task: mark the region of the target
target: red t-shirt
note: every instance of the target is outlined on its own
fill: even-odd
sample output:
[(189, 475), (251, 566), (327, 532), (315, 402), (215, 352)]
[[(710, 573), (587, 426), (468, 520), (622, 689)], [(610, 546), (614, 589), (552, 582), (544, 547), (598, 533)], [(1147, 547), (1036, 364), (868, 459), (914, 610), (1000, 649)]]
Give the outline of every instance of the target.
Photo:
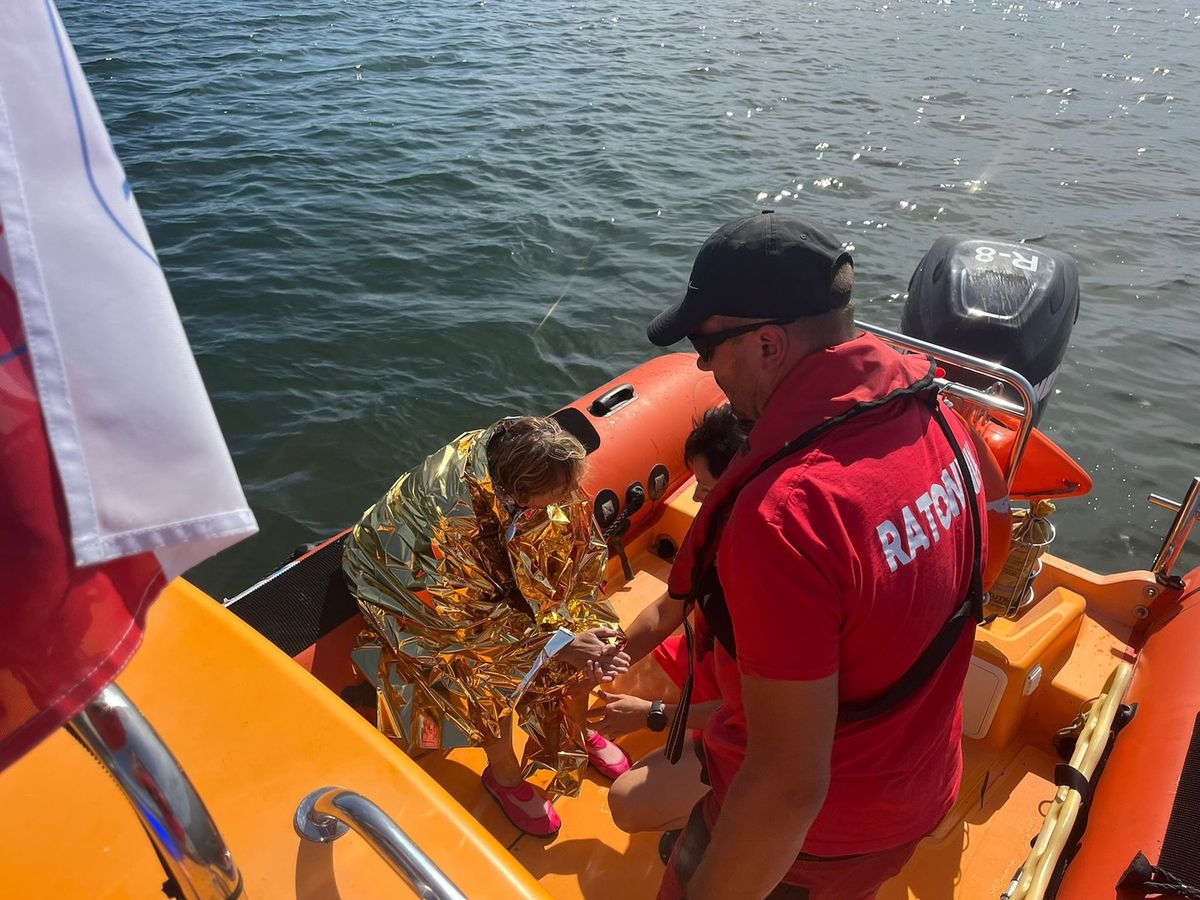
[[(716, 669), (724, 705), (706, 725), (704, 742), (713, 789), (722, 801), (746, 753), (746, 727), (739, 675), (782, 680), (815, 680), (838, 673), (841, 701), (872, 700), (895, 683), (930, 642), (965, 597), (972, 569), (974, 537), (965, 495), (970, 490), (939, 427), (923, 400), (906, 398), (861, 415), (832, 429), (811, 449), (784, 460), (742, 489), (720, 540), (718, 564), (735, 631), (737, 660), (717, 644)], [(840, 856), (888, 849), (926, 835), (953, 805), (961, 775), (961, 699), (973, 642), (964, 637), (931, 680), (898, 708), (878, 718), (837, 726), (832, 752), (828, 797), (807, 836), (803, 851), (820, 856)], [(978, 466), (962, 423), (953, 414), (949, 418), (972, 471), (981, 522), (985, 511)]]

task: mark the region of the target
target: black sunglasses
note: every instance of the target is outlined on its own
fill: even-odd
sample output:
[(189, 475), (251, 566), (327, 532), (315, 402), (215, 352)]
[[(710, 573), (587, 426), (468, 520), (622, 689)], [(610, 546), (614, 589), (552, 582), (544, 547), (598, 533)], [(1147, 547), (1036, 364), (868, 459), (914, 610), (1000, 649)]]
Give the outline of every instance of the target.
[(782, 325), (796, 322), (796, 318), (787, 318), (763, 321), (709, 333), (697, 333), (687, 336), (702, 362), (708, 363), (715, 349), (722, 343), (734, 337), (750, 333), (769, 325)]

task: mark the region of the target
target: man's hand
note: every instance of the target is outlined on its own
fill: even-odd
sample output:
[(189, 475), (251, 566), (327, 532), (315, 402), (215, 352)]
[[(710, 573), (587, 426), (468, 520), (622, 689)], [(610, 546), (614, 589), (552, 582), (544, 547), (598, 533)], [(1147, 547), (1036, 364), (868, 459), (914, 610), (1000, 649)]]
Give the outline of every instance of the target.
[[(620, 646), (609, 642), (615, 638), (619, 638), (623, 635), (619, 630), (607, 628), (593, 628), (576, 635), (570, 644), (558, 653), (556, 657), (578, 669), (585, 670), (588, 662), (598, 663), (606, 671), (610, 669), (612, 661), (620, 652)], [(628, 669), (628, 657), (625, 656), (625, 669)]]
[(608, 738), (615, 738), (645, 727), (652, 702), (635, 696), (620, 694), (611, 694), (601, 690), (596, 690), (597, 695), (606, 702), (606, 706), (589, 713), (589, 725)]

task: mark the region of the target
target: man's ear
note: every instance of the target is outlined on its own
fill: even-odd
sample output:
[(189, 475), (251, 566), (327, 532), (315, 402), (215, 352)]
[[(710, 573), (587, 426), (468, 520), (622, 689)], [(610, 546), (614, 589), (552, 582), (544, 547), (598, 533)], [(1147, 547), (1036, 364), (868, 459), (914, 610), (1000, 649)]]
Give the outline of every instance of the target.
[(783, 352), (782, 332), (773, 327), (762, 329), (760, 341), (760, 352), (763, 359), (767, 361), (775, 361)]

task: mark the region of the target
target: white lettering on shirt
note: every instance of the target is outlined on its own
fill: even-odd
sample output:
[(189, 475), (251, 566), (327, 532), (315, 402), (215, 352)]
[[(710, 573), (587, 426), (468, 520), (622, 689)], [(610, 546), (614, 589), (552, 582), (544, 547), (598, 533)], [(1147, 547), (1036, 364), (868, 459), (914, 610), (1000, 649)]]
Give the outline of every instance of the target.
[[(915, 501), (918, 508), (928, 521), (929, 527), (929, 531), (935, 542), (940, 541), (940, 535), (936, 524), (932, 507), (931, 491), (923, 494), (919, 497)], [(942, 523), (946, 525), (949, 523)]]
[(953, 511), (958, 509), (957, 505), (952, 505), (947, 492), (941, 484), (934, 483), (931, 487), (929, 492), (935, 512), (943, 527), (948, 528), (952, 521), (954, 515)]
[[(960, 516), (966, 508), (966, 490), (958, 463), (955, 461), (941, 471), (939, 480), (908, 504), (902, 505), (899, 515), (883, 521), (876, 528), (884, 557), (891, 572), (896, 572), (899, 566), (910, 564), (920, 551), (932, 549), (932, 544), (940, 541), (941, 529), (948, 531), (954, 519)], [(976, 461), (970, 453), (964, 453), (976, 495), (982, 490), (982, 481)], [(929, 530), (923, 527), (920, 518), (911, 510), (914, 505), (923, 516)], [(904, 524), (900, 529), (895, 522), (897, 518)]]
[(877, 526), (877, 530), (886, 560), (892, 573), (896, 571), (899, 563), (905, 565), (911, 561), (911, 557), (906, 553), (901, 545), (901, 536), (895, 525), (890, 520), (886, 520)]
[(952, 503), (952, 515), (956, 516), (960, 514), (962, 508), (965, 504), (965, 491), (957, 461), (954, 461), (947, 469), (943, 469), (941, 476), (942, 483), (947, 491)]
[(903, 518), (905, 526), (905, 536), (907, 540), (907, 547), (909, 555), (915, 558), (917, 551), (924, 549), (928, 550), (931, 546), (929, 539), (909, 507), (905, 505), (902, 509)]

